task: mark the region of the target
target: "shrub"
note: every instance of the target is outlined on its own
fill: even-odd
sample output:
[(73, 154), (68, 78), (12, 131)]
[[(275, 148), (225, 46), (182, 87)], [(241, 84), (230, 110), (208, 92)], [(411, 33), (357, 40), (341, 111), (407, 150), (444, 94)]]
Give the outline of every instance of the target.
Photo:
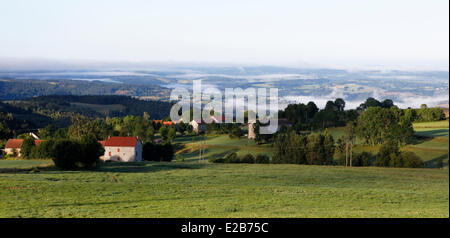
[(375, 166), (383, 167), (387, 167), (390, 166), (391, 156), (392, 158), (391, 154), (395, 154), (395, 156), (399, 154), (398, 144), (392, 141), (388, 141), (384, 143), (383, 143), (376, 157)]
[(104, 150), (101, 144), (97, 141), (95, 137), (91, 136), (83, 136), (80, 142), (82, 152), (82, 156), (80, 157), (79, 162), (81, 162), (83, 167), (87, 168), (91, 168), (95, 166), (96, 165), (98, 161), (100, 156), (104, 154)]
[(390, 159), (389, 163), (389, 167), (403, 167), (403, 159), (401, 155), (399, 154), (392, 153), (391, 155), (390, 153), (389, 159)]
[(392, 167), (416, 168), (421, 168), (425, 167), (425, 164), (415, 153), (411, 152), (402, 152), (398, 154), (391, 153), (390, 157), (389, 166)]
[(168, 162), (172, 161), (172, 160), (174, 156), (174, 150), (173, 146), (169, 143), (161, 144), (156, 144), (149, 142), (148, 142), (143, 145), (143, 160), (150, 161), (163, 161)]
[[(4, 149), (6, 145), (7, 141), (8, 140), (1, 140), (0, 138), (0, 149)], [(1, 123), (0, 126), (1, 128)]]
[(412, 168), (421, 168), (425, 167), (425, 164), (415, 153), (411, 152), (402, 152), (401, 155), (403, 162), (403, 167)]
[(18, 157), (18, 151), (14, 148), (12, 149), (12, 153), (11, 157)]
[(255, 160), (254, 156), (250, 154), (245, 154), (247, 155), (244, 155), (240, 161), (242, 163), (247, 163), (251, 164), (255, 162)]
[(225, 163), (240, 163), (240, 159), (238, 157), (236, 153), (232, 153), (228, 154), (226, 157), (225, 155), (224, 162)]
[(340, 154), (337, 160), (337, 165), (345, 166), (346, 165), (346, 161), (345, 154), (341, 154), (341, 156)]
[[(361, 152), (363, 153), (353, 155), (352, 167), (353, 166), (364, 166), (366, 167), (371, 165), (371, 160), (373, 156), (371, 153), (367, 152)], [(344, 158), (344, 164), (345, 162), (345, 156)]]
[(20, 152), (22, 158), (28, 159), (32, 158), (32, 153), (35, 147), (35, 144), (34, 139), (33, 139), (30, 137), (26, 137), (23, 141)]
[(258, 154), (255, 159), (255, 163), (260, 164), (269, 164), (270, 162), (270, 157), (266, 155), (260, 154)]
[(176, 161), (180, 162), (184, 162), (184, 157), (180, 155), (176, 155), (175, 158)]
[(77, 164), (79, 161), (80, 156), (82, 156), (82, 151), (81, 146), (78, 142), (70, 140), (59, 140), (54, 143), (52, 150), (52, 159), (54, 162), (56, 167), (64, 169), (68, 169), (70, 170), (78, 168)]
[(33, 151), (33, 158), (50, 158), (52, 157), (52, 153), (53, 147), (55, 141), (53, 140), (45, 140), (38, 145), (40, 146), (35, 147)]
[(208, 160), (210, 161), (208, 162), (217, 163), (224, 163), (225, 162), (224, 158), (212, 158)]

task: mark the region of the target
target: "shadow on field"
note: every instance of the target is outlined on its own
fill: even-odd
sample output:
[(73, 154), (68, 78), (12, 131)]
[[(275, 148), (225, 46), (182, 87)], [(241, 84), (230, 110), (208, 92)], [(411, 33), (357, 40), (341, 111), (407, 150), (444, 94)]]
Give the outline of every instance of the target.
[(179, 142), (188, 143), (199, 143), (199, 141), (211, 140), (216, 138), (220, 136), (216, 135), (211, 135), (207, 136), (203, 135), (197, 135), (195, 136), (188, 136), (178, 137), (175, 139), (175, 143), (181, 143)]
[(415, 133), (419, 136), (417, 137), (426, 137), (430, 138), (435, 137), (448, 137), (449, 130), (447, 129), (434, 129), (436, 130), (419, 131)]
[(440, 156), (426, 162), (426, 167), (429, 168), (436, 168), (438, 163), (438, 162), (442, 162), (442, 167), (444, 167), (448, 165), (448, 161), (446, 165), (443, 161), (449, 157), (449, 154), (445, 154), (441, 156)]
[[(230, 149), (220, 153), (212, 153), (216, 150), (212, 148), (205, 148), (204, 151), (204, 155), (203, 159), (206, 160), (208, 160), (212, 158), (219, 158), (223, 157), (228, 154), (232, 153), (237, 152), (240, 150), (236, 148)], [(179, 155), (183, 156), (184, 159), (190, 162), (200, 161), (199, 155), (199, 151), (197, 150), (189, 153), (180, 153)]]
[(200, 169), (204, 167), (204, 164), (187, 164), (183, 163), (165, 162), (146, 162), (126, 163), (108, 162), (100, 165), (97, 171), (106, 172), (132, 173), (139, 173), (156, 172), (168, 170), (185, 169)]
[(428, 141), (430, 141), (434, 139), (435, 138), (431, 137), (420, 135), (415, 135), (410, 142), (411, 145), (416, 145), (424, 143)]
[(53, 165), (49, 165), (51, 166), (36, 166), (25, 168), (0, 168), (0, 174), (8, 174), (27, 173), (37, 173), (43, 171), (59, 171), (63, 172), (63, 170), (57, 168)]
[(53, 165), (49, 166), (37, 166), (25, 168), (0, 168), (0, 174), (17, 174), (21, 173), (28, 174), (44, 172), (71, 173), (76, 172), (108, 172), (131, 173), (138, 173), (155, 172), (167, 170), (186, 169), (199, 169), (204, 167), (204, 164), (190, 164), (170, 162), (135, 162), (129, 163), (109, 162), (104, 163), (100, 163), (96, 169), (89, 169), (67, 170), (57, 168)]

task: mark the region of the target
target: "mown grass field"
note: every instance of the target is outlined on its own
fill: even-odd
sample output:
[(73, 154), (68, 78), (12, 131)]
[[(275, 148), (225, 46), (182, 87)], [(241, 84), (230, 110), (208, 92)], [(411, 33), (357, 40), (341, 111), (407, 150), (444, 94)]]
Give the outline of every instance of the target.
[[(15, 171), (1, 170), (6, 167), (10, 168), (12, 162), (2, 160), (0, 166), (0, 217), (445, 217), (449, 218), (449, 178), (448, 169), (401, 169), (368, 167), (364, 168), (349, 168), (334, 166), (274, 165), (240, 164), (180, 163), (105, 163), (96, 171), (61, 171), (44, 164), (44, 169), (28, 171)], [(34, 161), (14, 161), (15, 165), (24, 168), (36, 165)]]
[[(262, 153), (272, 155), (274, 148), (270, 145), (258, 145), (246, 139), (229, 139), (226, 135), (214, 136), (181, 137), (176, 139), (177, 154), (185, 158), (185, 162), (158, 163), (154, 162), (132, 163), (103, 163), (97, 171), (62, 171), (55, 168), (51, 160), (0, 160), (0, 217), (445, 217), (449, 218), (448, 126), (448, 121), (414, 125), (418, 139), (413, 143), (400, 149), (416, 152), (431, 168), (437, 160), (442, 159), (447, 166), (443, 169), (412, 169), (361, 167), (348, 168), (336, 166), (329, 166), (237, 164), (211, 164), (206, 161), (210, 158), (216, 158), (232, 152), (244, 155), (248, 151), (255, 155)], [(379, 147), (358, 145), (354, 151), (368, 151), (376, 155)], [(334, 128), (329, 131), (337, 138), (343, 133), (342, 128)], [(199, 150), (200, 146), (205, 150), (204, 161), (199, 161)]]

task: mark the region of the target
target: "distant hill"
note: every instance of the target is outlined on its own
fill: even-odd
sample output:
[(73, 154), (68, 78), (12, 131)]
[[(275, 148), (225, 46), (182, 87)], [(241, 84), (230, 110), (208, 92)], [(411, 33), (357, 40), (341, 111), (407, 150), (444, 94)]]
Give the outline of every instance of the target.
[(99, 95), (88, 95), (84, 96), (68, 95), (51, 95), (35, 97), (19, 101), (10, 101), (6, 103), (0, 103), (0, 111), (7, 113), (11, 113), (16, 120), (24, 121), (28, 123), (30, 127), (43, 127), (49, 124), (53, 124), (58, 127), (66, 126), (70, 124), (70, 118), (76, 114), (80, 114), (92, 118), (119, 117), (123, 117), (127, 115), (142, 115), (144, 111), (150, 115), (151, 119), (163, 119), (169, 115), (171, 104), (167, 102), (157, 101), (146, 101), (133, 98), (129, 96)]
[(154, 85), (143, 85), (120, 83), (116, 83), (96, 81), (71, 80), (63, 79), (41, 80), (27, 79), (0, 79), (0, 100), (20, 100), (33, 97), (45, 95), (115, 95), (138, 96), (150, 96), (154, 99), (161, 100), (167, 100), (170, 92), (167, 88)]
[[(18, 133), (26, 132), (32, 130), (42, 127), (49, 124), (53, 124), (57, 127), (65, 126), (71, 121), (67, 119), (55, 120), (50, 117), (36, 113), (29, 109), (20, 108), (10, 104), (6, 103), (0, 102), (0, 123), (5, 123), (9, 129), (14, 130)], [(8, 113), (12, 115), (12, 119), (7, 117)]]

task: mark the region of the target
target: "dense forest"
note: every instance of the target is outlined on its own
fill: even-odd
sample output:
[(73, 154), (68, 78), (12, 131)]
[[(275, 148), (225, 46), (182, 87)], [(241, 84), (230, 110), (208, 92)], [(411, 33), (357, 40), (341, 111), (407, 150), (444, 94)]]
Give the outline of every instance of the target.
[(167, 99), (171, 90), (154, 85), (142, 85), (119, 83), (115, 83), (96, 81), (68, 80), (42, 80), (20, 79), (0, 79), (0, 100), (20, 100), (37, 96), (48, 95), (116, 95), (139, 96), (147, 96), (152, 95), (152, 99), (159, 99), (157, 100)]
[(124, 117), (128, 115), (142, 115), (144, 111), (149, 114), (151, 119), (162, 119), (168, 116), (171, 106), (169, 102), (153, 101), (145, 101), (126, 96), (99, 95), (93, 96), (57, 95), (50, 95), (31, 98), (19, 101), (11, 101), (7, 103), (0, 102), (0, 111), (6, 115), (8, 114), (14, 119), (15, 124), (9, 127), (13, 130), (30, 129), (42, 128), (50, 124), (57, 128), (66, 127), (70, 125), (73, 117), (78, 114), (91, 119), (111, 117)]

